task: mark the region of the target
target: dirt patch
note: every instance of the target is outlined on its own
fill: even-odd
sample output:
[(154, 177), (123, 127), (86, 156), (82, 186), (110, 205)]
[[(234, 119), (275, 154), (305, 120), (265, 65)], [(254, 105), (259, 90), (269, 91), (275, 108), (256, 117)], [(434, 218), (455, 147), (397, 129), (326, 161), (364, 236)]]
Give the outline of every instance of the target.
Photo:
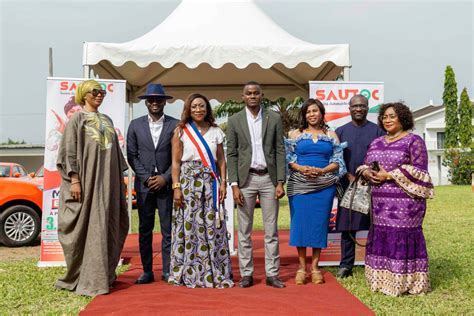
[(40, 243), (39, 239), (31, 246), (12, 248), (6, 247), (2, 244), (0, 244), (0, 262), (4, 262), (15, 261), (19, 260), (37, 258), (39, 261), (40, 249)]

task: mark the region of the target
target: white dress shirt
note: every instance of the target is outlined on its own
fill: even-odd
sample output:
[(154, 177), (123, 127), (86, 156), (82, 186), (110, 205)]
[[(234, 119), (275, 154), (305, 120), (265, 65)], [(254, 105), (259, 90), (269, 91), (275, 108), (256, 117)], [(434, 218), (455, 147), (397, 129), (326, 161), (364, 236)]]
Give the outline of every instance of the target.
[(252, 158), (250, 168), (261, 170), (266, 168), (267, 166), (265, 159), (263, 148), (262, 129), (262, 123), (263, 119), (262, 114), (262, 107), (255, 118), (252, 113), (246, 108), (245, 108), (247, 116), (248, 125), (251, 138), (252, 148)]
[(161, 116), (157, 121), (153, 121), (153, 118), (149, 115), (148, 114), (148, 118), (149, 126), (154, 145), (155, 149), (156, 149), (161, 133), (163, 129), (164, 119), (164, 115)]

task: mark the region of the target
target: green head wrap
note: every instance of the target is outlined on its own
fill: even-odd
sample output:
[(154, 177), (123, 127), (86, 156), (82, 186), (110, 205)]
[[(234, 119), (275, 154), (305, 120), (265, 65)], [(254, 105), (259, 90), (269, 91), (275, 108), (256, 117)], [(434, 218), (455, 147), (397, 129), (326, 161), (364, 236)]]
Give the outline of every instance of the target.
[(96, 81), (94, 80), (88, 80), (80, 83), (77, 87), (75, 97), (75, 102), (76, 104), (85, 105), (85, 97), (87, 93), (94, 89), (102, 89), (101, 85)]

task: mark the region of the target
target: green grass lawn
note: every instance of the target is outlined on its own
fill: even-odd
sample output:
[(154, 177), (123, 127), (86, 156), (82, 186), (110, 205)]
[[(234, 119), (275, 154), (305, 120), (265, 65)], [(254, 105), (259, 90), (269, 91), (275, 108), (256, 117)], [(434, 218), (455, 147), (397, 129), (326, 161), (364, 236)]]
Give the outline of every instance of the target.
[[(433, 291), (427, 295), (417, 296), (389, 297), (382, 294), (370, 292), (366, 284), (362, 267), (355, 268), (353, 277), (341, 280), (341, 284), (379, 315), (415, 315), (419, 314), (460, 315), (474, 314), (474, 275), (472, 271), (474, 264), (474, 235), (472, 231), (474, 224), (474, 194), (469, 186), (437, 186), (435, 199), (428, 202), (428, 209), (424, 225), (424, 230), (430, 258), (430, 274)], [(64, 291), (58, 291), (53, 288), (54, 281), (64, 272), (64, 268), (36, 268), (37, 260), (5, 261), (0, 258), (0, 315), (9, 314), (76, 314), (90, 302), (90, 298), (83, 297)], [(279, 224), (280, 229), (289, 229), (289, 212), (287, 199), (281, 201)], [(254, 226), (257, 230), (262, 228), (261, 211), (256, 208)], [(138, 219), (134, 210), (133, 231), (137, 231)], [(334, 274), (337, 268), (328, 268)], [(127, 267), (120, 267), (119, 272), (124, 271)]]

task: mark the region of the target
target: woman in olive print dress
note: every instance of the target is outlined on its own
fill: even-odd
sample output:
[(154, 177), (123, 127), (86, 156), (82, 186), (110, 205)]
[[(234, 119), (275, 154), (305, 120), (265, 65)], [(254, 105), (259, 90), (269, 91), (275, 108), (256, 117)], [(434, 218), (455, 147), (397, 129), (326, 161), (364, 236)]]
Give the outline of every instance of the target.
[(61, 141), (58, 153), (57, 168), (62, 178), (58, 216), (58, 230), (59, 240), (63, 249), (67, 268), (66, 274), (57, 281), (55, 286), (60, 289), (65, 289), (81, 295), (92, 296), (109, 293), (109, 288), (116, 279), (115, 272), (128, 231), (129, 221), (125, 199), (125, 186), (122, 173), (128, 168), (122, 154), (117, 136), (111, 119), (98, 111), (106, 94), (99, 83), (93, 80), (87, 80), (78, 85), (75, 97), (76, 103), (83, 106), (82, 111), (74, 113), (66, 125)]
[(198, 94), (192, 94), (186, 100), (181, 120), (176, 130), (172, 143), (172, 173), (174, 206), (172, 220), (172, 231), (171, 262), (169, 283), (177, 285), (184, 285), (191, 288), (224, 288), (233, 287), (232, 272), (228, 243), (226, 226), (219, 206), (224, 200), (226, 193), (226, 166), (223, 147), (224, 135), (223, 131), (215, 124), (210, 103), (205, 96)]

